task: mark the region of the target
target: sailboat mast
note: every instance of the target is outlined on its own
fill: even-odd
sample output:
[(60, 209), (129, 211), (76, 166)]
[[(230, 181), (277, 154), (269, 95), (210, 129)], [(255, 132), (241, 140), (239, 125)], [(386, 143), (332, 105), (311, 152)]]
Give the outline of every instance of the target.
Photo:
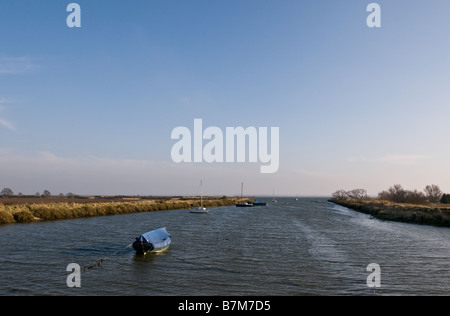
[(201, 193), (200, 191), (201, 195), (201, 207), (203, 207), (202, 200), (203, 196), (202, 189), (202, 179), (201, 181)]

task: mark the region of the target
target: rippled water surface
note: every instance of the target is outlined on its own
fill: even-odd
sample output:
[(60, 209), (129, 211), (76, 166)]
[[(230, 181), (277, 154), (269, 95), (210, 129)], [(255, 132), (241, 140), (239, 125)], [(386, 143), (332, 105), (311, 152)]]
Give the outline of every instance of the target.
[[(315, 198), (303, 198), (298, 201), (292, 198), (283, 198), (265, 207), (245, 208), (228, 207), (212, 208), (209, 214), (192, 214), (185, 210), (181, 210), (26, 224), (0, 226), (0, 295), (384, 295), (450, 295), (450, 229), (382, 221)], [(139, 234), (164, 226), (172, 234), (172, 245), (165, 254), (136, 257), (132, 248), (126, 248)], [(95, 263), (100, 258), (106, 258), (101, 267), (81, 272), (81, 288), (69, 288), (66, 283), (68, 263), (77, 263), (82, 266)], [(377, 263), (381, 268), (381, 288), (375, 289), (367, 287), (366, 280), (370, 273), (365, 270), (370, 263)]]

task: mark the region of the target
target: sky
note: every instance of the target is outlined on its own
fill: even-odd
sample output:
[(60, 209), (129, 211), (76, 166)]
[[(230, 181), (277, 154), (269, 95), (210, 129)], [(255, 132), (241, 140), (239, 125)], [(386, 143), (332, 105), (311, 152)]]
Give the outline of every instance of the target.
[[(373, 196), (395, 184), (402, 184), (404, 188), (422, 190), (427, 184), (438, 184), (444, 192), (450, 192), (450, 147), (445, 145), (450, 134), (450, 20), (448, 16), (450, 2), (446, 0), (411, 0), (377, 1), (381, 9), (381, 28), (368, 28), (366, 7), (373, 1), (291, 0), (166, 0), (107, 0), (17, 0), (0, 2), (0, 185), (28, 195), (48, 189), (51, 193), (153, 195), (199, 195), (201, 179), (205, 195), (239, 195), (242, 181), (247, 195), (327, 196), (339, 189), (364, 188)], [(177, 140), (171, 138), (172, 130), (182, 126), (194, 131), (194, 119), (202, 119), (204, 129), (213, 126), (225, 131), (227, 127), (279, 127), (279, 167), (276, 173), (261, 174), (261, 162), (175, 163), (170, 154)], [(67, 26), (67, 7), (72, 1), (80, 5), (81, 28)]]

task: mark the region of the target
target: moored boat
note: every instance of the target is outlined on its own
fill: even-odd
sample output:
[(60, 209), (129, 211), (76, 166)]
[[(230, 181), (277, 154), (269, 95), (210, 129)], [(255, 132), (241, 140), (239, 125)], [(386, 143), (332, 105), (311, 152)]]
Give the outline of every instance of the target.
[(265, 206), (268, 204), (265, 202), (260, 202), (257, 200), (254, 202), (252, 202), (253, 206)]
[(209, 213), (209, 212), (206, 208), (199, 206), (201, 207), (199, 207), (195, 209), (190, 210), (190, 213), (205, 214)]
[[(236, 207), (252, 207), (255, 205), (252, 203), (246, 202), (244, 203), (238, 203), (237, 202)], [(243, 181), (241, 184), (241, 198), (243, 198)]]
[(208, 208), (203, 207), (203, 183), (201, 179), (201, 202), (200, 206), (195, 209), (191, 210), (190, 213), (205, 214), (209, 213), (210, 212), (206, 209)]
[(158, 253), (166, 250), (169, 248), (171, 241), (171, 235), (167, 232), (166, 228), (161, 228), (156, 230), (150, 231), (141, 235), (141, 236), (137, 238), (133, 244), (133, 248), (136, 252), (136, 254), (141, 255), (149, 253)]
[(254, 204), (252, 203), (238, 203), (237, 202), (236, 207), (254, 207)]

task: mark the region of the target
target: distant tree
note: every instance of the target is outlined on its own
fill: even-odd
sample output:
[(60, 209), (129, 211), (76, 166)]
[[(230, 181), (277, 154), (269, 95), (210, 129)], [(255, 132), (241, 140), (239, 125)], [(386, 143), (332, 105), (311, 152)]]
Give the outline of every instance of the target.
[(440, 202), (444, 204), (450, 204), (450, 194), (443, 194), (441, 199)]
[(0, 193), (1, 196), (4, 196), (9, 197), (14, 195), (14, 191), (13, 193), (12, 189), (8, 188), (4, 188)]
[(50, 197), (51, 195), (50, 191), (46, 190), (44, 190), (42, 196), (45, 197)]
[(367, 195), (367, 191), (364, 189), (354, 189), (347, 192), (348, 197), (356, 199), (364, 199), (368, 197)]
[[(396, 203), (424, 204), (428, 204), (430, 200), (428, 196), (423, 193), (416, 190), (412, 191), (403, 189), (401, 185), (397, 184), (392, 187), (390, 187), (387, 191), (383, 191), (379, 193), (379, 199), (390, 201)], [(430, 191), (437, 192), (435, 187)]]
[(378, 193), (378, 197), (379, 199), (389, 201), (390, 199), (389, 192), (387, 191), (383, 191)]
[(20, 192), (16, 195), (21, 196), (25, 195), (21, 192)]
[(426, 195), (430, 203), (439, 203), (443, 195), (443, 193), (439, 187), (439, 186), (432, 184), (434, 185), (427, 185), (424, 190)]
[(66, 197), (72, 198), (76, 195), (72, 193), (68, 193), (67, 192)]
[(347, 191), (341, 189), (337, 191), (332, 194), (332, 198), (339, 200), (342, 200), (348, 198), (348, 194)]
[(38, 197), (40, 197), (40, 193), (38, 192), (37, 191), (34, 195)]
[(380, 199), (398, 203), (404, 203), (406, 199), (407, 191), (403, 189), (401, 185), (397, 184), (392, 187), (390, 187), (387, 191), (383, 191), (378, 194), (380, 195), (378, 195)]
[(397, 184), (392, 187), (389, 188), (388, 191), (391, 196), (392, 200), (395, 202), (402, 202), (405, 200), (407, 193), (407, 191), (399, 184)]
[(406, 191), (406, 194), (404, 202), (406, 203), (415, 204), (427, 204), (430, 202), (429, 201), (426, 195), (422, 192), (415, 190), (413, 191)]

